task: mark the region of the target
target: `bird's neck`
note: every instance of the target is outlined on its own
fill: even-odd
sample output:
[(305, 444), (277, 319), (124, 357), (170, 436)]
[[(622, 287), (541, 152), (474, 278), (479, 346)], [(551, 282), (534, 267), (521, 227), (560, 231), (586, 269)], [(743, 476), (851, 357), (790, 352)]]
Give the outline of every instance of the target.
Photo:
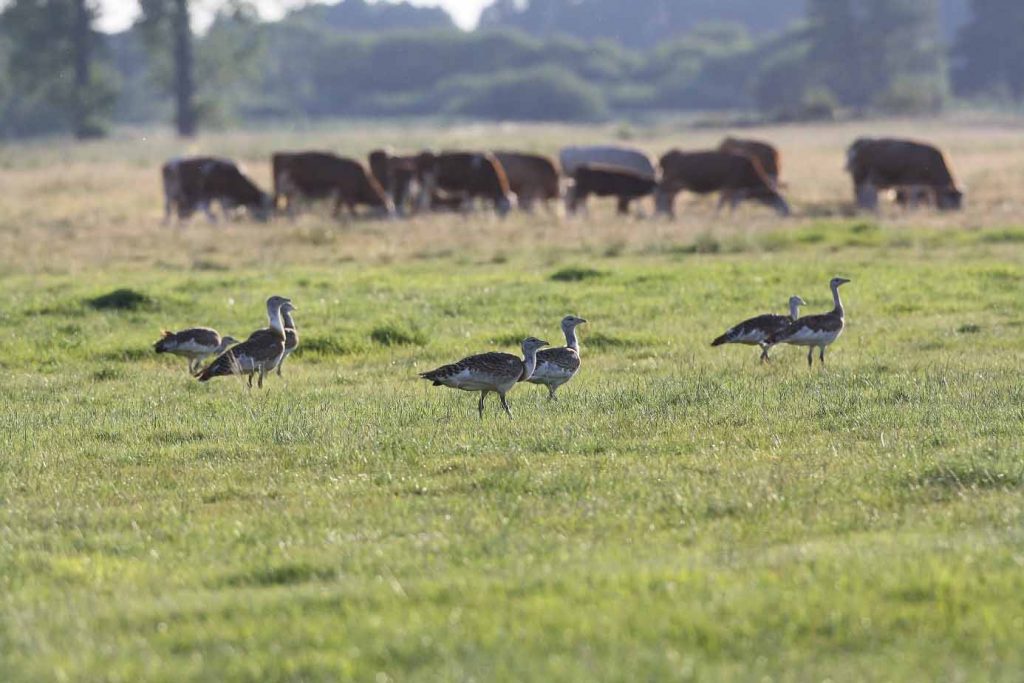
[(232, 342), (229, 340), (222, 340), (215, 351), (215, 354), (218, 355), (224, 352), (230, 346)]
[(537, 358), (537, 349), (531, 349), (533, 350), (524, 351), (524, 373), (520, 381), (526, 381), (532, 376), (536, 368)]
[(290, 313), (286, 311), (282, 311), (281, 315), (283, 324), (286, 329), (297, 329), (295, 326), (294, 321)]
[(285, 336), (284, 326), (282, 320), (280, 307), (268, 308), (268, 314), (270, 326), (275, 330), (280, 333), (282, 337)]
[(832, 287), (832, 291), (834, 300), (834, 308), (833, 312), (837, 314), (841, 317), (843, 317), (844, 313), (839, 293), (839, 286), (837, 285)]
[(579, 346), (575, 331), (575, 326), (570, 326), (563, 329), (566, 340), (566, 347), (578, 353), (579, 351)]
[(795, 321), (799, 316), (799, 308), (800, 304), (796, 302), (790, 302), (790, 318)]

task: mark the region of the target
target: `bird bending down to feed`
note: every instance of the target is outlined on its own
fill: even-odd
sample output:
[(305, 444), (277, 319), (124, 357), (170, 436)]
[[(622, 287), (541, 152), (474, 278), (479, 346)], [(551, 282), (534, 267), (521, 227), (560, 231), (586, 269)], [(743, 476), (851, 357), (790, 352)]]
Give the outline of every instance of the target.
[(222, 337), (215, 329), (203, 327), (196, 327), (174, 332), (163, 330), (161, 339), (154, 343), (154, 349), (156, 353), (168, 353), (184, 357), (189, 360), (189, 373), (194, 374), (207, 357), (221, 354), (229, 347), (239, 342), (231, 336)]
[(253, 374), (258, 374), (258, 387), (262, 388), (264, 376), (276, 367), (284, 355), (286, 344), (286, 334), (281, 315), (282, 308), (291, 303), (289, 299), (278, 296), (272, 296), (267, 301), (267, 309), (271, 327), (255, 330), (245, 341), (221, 354), (201, 372), (196, 375), (200, 382), (205, 382), (214, 377), (241, 374), (248, 375), (248, 383), (251, 388)]
[(715, 346), (730, 343), (761, 346), (762, 351), (760, 358), (762, 362), (770, 361), (769, 350), (773, 344), (768, 341), (774, 335), (783, 331), (793, 322), (798, 319), (799, 307), (806, 304), (802, 298), (794, 295), (789, 300), (790, 316), (774, 314), (764, 314), (743, 321), (730, 328), (723, 334), (714, 340), (710, 345)]
[(282, 321), (286, 337), (284, 354), (277, 365), (276, 370), (278, 377), (282, 376), (282, 367), (284, 362), (295, 350), (299, 343), (299, 337), (296, 326), (292, 317), (291, 313), (297, 310), (290, 302), (284, 305), (281, 310)]
[(836, 340), (841, 334), (844, 328), (844, 311), (840, 298), (838, 287), (851, 281), (845, 278), (835, 277), (829, 282), (835, 304), (833, 310), (827, 313), (802, 317), (791, 323), (783, 330), (769, 339), (769, 344), (784, 343), (792, 345), (809, 347), (807, 360), (810, 367), (813, 363), (813, 352), (815, 347), (819, 348), (820, 363), (824, 363), (825, 348)]
[(588, 322), (584, 319), (573, 315), (567, 315), (562, 319), (561, 326), (566, 339), (566, 346), (542, 350), (537, 353), (537, 361), (535, 370), (527, 380), (531, 383), (545, 385), (549, 391), (549, 400), (557, 400), (556, 391), (559, 387), (573, 378), (580, 368), (581, 362), (578, 341), (574, 330), (578, 325)]
[(481, 395), (479, 400), (478, 409), (481, 419), (483, 414), (484, 401), (489, 392), (498, 393), (503, 408), (511, 419), (512, 415), (505, 395), (519, 382), (528, 380), (535, 370), (537, 362), (537, 351), (549, 343), (531, 336), (522, 341), (523, 359), (511, 354), (499, 352), (491, 352), (470, 356), (455, 363), (442, 366), (434, 370), (422, 373), (420, 377), (432, 381), (434, 386), (442, 385), (467, 391), (479, 391)]

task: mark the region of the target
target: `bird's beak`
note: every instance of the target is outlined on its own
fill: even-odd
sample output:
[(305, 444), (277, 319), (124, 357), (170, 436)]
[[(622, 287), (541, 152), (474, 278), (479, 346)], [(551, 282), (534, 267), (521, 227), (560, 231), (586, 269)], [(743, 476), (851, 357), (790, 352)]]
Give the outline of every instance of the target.
[(585, 319), (579, 318), (577, 320), (577, 324), (581, 324), (589, 322)]

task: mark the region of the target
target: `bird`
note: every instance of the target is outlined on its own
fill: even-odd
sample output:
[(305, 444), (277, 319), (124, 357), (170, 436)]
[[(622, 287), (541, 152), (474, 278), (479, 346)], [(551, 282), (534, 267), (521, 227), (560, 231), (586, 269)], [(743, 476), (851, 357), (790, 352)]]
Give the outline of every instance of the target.
[(549, 400), (557, 400), (556, 391), (559, 387), (573, 378), (580, 368), (581, 362), (578, 341), (575, 334), (575, 328), (579, 325), (587, 322), (587, 320), (570, 314), (564, 317), (561, 322), (561, 327), (566, 339), (566, 347), (545, 349), (537, 353), (537, 362), (535, 370), (526, 381), (547, 386), (549, 393)]
[(841, 334), (844, 328), (844, 312), (838, 289), (842, 285), (851, 281), (841, 277), (834, 277), (829, 284), (834, 300), (834, 309), (828, 313), (806, 316), (793, 321), (783, 330), (769, 338), (769, 344), (784, 343), (792, 345), (809, 347), (807, 360), (809, 367), (813, 365), (813, 352), (815, 347), (819, 348), (820, 363), (824, 364), (825, 348), (836, 340)]
[(284, 361), (297, 349), (299, 342), (299, 336), (293, 319), (291, 313), (297, 309), (289, 302), (284, 305), (281, 310), (282, 322), (283, 323), (286, 337), (285, 350), (284, 354), (276, 368), (277, 376), (282, 376), (282, 368)]
[(743, 321), (731, 327), (723, 334), (712, 341), (711, 346), (733, 343), (748, 345), (757, 345), (761, 347), (762, 351), (760, 359), (763, 362), (770, 361), (769, 350), (773, 344), (767, 343), (771, 336), (784, 330), (798, 318), (800, 305), (807, 305), (801, 297), (795, 295), (789, 298), (790, 316), (774, 314), (764, 314)]
[(239, 341), (230, 336), (222, 337), (216, 330), (206, 327), (195, 327), (173, 332), (163, 329), (162, 336), (153, 346), (156, 353), (168, 353), (184, 357), (189, 360), (189, 375), (194, 374), (206, 358), (213, 355), (218, 355)]
[(549, 343), (534, 337), (528, 337), (520, 343), (525, 358), (503, 352), (490, 352), (467, 357), (455, 363), (445, 365), (431, 371), (420, 373), (421, 378), (431, 381), (434, 386), (444, 386), (467, 391), (477, 391), (481, 393), (478, 406), (479, 416), (483, 417), (484, 401), (489, 392), (498, 393), (503, 408), (511, 420), (512, 415), (505, 395), (519, 382), (528, 380), (534, 371), (537, 363), (537, 351)]
[(248, 375), (248, 383), (251, 388), (253, 374), (258, 374), (258, 387), (262, 389), (264, 376), (276, 367), (284, 355), (286, 346), (286, 334), (281, 316), (282, 307), (291, 303), (290, 299), (278, 296), (272, 296), (266, 300), (270, 326), (255, 331), (243, 342), (222, 353), (203, 370), (195, 375), (200, 382), (205, 382), (214, 377), (241, 374)]

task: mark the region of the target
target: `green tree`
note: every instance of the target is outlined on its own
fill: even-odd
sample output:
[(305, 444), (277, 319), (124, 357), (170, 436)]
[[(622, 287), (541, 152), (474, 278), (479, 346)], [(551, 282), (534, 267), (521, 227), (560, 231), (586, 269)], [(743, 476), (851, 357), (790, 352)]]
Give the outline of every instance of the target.
[(945, 77), (943, 68), (937, 0), (808, 0), (809, 46), (807, 67), (814, 85), (828, 88), (843, 105), (862, 108), (881, 103), (898, 96), (903, 83), (915, 83), (917, 88), (923, 83), (934, 92), (933, 101), (941, 101)]
[(179, 136), (189, 137), (197, 133), (198, 115), (195, 93), (195, 68), (189, 0), (139, 0), (140, 14), (139, 27), (146, 43), (153, 56), (154, 75), (160, 84), (173, 95), (175, 103), (175, 123)]
[(201, 123), (212, 123), (224, 117), (232, 102), (240, 98), (236, 85), (247, 80), (257, 80), (256, 59), (262, 47), (262, 31), (254, 5), (246, 0), (229, 0), (220, 5), (214, 21), (204, 37), (196, 37), (191, 26), (191, 6), (188, 0), (139, 0), (141, 12), (137, 26), (150, 54), (150, 70), (155, 83), (174, 100), (176, 132), (183, 137), (194, 136)]
[(106, 120), (113, 108), (116, 90), (110, 69), (97, 65), (94, 55), (99, 45), (99, 37), (93, 28), (97, 13), (94, 6), (84, 0), (13, 0), (0, 14), (0, 38), (3, 42), (3, 61), (6, 65), (6, 95), (0, 101), (0, 117), (6, 135), (35, 134), (69, 129), (79, 138), (94, 137), (103, 133)]
[(1024, 99), (1024, 43), (1021, 39), (1024, 34), (1024, 4), (1018, 0), (971, 0), (972, 18), (959, 32), (953, 51), (953, 63), (952, 78), (955, 92), (966, 95), (985, 93), (1006, 94), (1016, 100)]

